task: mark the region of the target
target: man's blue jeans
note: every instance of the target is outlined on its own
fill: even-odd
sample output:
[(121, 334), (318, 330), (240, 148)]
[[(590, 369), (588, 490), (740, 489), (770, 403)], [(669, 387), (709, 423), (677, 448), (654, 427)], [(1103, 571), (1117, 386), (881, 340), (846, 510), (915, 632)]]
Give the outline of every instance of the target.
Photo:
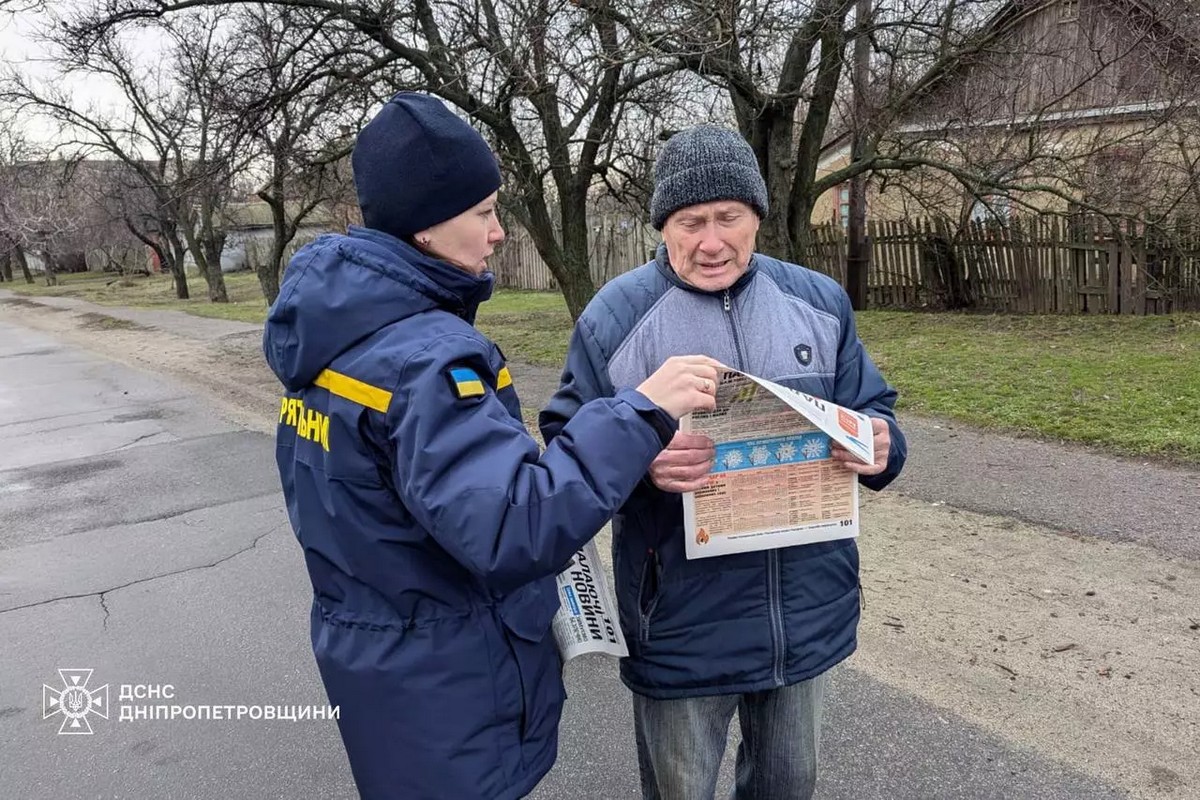
[(734, 800), (809, 800), (816, 784), (821, 720), (827, 673), (810, 680), (778, 689), (751, 693), (657, 700), (633, 694), (635, 727), (644, 800), (712, 800), (733, 714), (737, 710), (742, 736), (736, 763)]

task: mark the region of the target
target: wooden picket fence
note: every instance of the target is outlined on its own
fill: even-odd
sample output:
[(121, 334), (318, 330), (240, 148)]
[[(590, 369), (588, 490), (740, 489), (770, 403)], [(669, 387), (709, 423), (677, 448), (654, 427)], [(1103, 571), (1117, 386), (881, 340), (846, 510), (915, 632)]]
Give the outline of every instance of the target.
[[(656, 231), (640, 222), (622, 215), (603, 215), (590, 220), (589, 245), (589, 267), (594, 285), (600, 286), (619, 275), (650, 260), (661, 239)], [(507, 239), (490, 261), (498, 286), (530, 290), (558, 290), (558, 284), (540, 255), (530, 235), (521, 226), (513, 225), (508, 230)]]
[[(1012, 219), (1005, 222), (972, 222), (962, 231), (939, 219), (868, 223), (872, 259), (868, 273), (869, 304), (874, 307), (913, 308), (966, 308), (1015, 313), (1077, 313), (1143, 314), (1200, 309), (1200, 227), (1193, 221), (1174, 222), (1169, 229), (1150, 228), (1129, 219), (1115, 224), (1100, 217), (1047, 215)], [(816, 227), (808, 265), (844, 281), (846, 236), (839, 226)]]
[[(1003, 222), (972, 222), (962, 229), (941, 218), (867, 223), (871, 257), (868, 272), (869, 305), (878, 308), (963, 308), (1010, 313), (1139, 314), (1200, 310), (1200, 219), (1183, 219), (1153, 229), (1131, 220), (1115, 224), (1100, 217), (1046, 215), (1014, 218)], [(659, 240), (656, 231), (614, 215), (594, 222), (590, 242), (592, 279), (598, 286), (649, 259)], [(527, 233), (517, 228), (492, 262), (500, 286), (551, 291), (558, 287)], [(805, 265), (845, 282), (846, 234), (839, 225), (814, 226)]]

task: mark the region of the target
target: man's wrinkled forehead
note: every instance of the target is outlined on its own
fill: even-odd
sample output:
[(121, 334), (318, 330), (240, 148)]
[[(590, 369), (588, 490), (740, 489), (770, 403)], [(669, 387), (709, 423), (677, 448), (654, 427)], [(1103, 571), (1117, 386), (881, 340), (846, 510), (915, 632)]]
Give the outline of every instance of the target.
[(754, 210), (749, 204), (736, 200), (723, 200), (698, 204), (684, 207), (674, 212), (668, 219), (674, 221), (683, 223), (692, 222), (705, 222), (711, 219), (731, 220), (746, 214), (755, 214)]

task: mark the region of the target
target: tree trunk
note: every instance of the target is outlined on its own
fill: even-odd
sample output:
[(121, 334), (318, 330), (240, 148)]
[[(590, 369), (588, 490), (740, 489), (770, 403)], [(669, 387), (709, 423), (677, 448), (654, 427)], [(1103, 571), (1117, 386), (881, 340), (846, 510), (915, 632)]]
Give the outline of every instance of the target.
[(185, 270), (181, 262), (170, 266), (175, 287), (177, 299), (184, 300), (190, 299), (190, 293)]
[[(789, 243), (791, 250), (794, 254), (792, 263), (804, 266), (808, 260), (812, 243), (812, 229), (810, 225), (802, 225), (794, 228), (791, 232)], [(806, 213), (810, 216), (811, 208)]]
[[(187, 249), (191, 253), (198, 272), (206, 283), (210, 302), (228, 302), (226, 291), (219, 263), (219, 255), (215, 264), (208, 261), (214, 247), (206, 240), (202, 242), (191, 230), (192, 220), (185, 221), (184, 238), (187, 244)], [(184, 262), (180, 261), (181, 270)]]
[(171, 235), (168, 246), (170, 250), (169, 255), (164, 248), (163, 255), (168, 255), (167, 263), (174, 279), (177, 299), (186, 300), (191, 298), (184, 264), (185, 250), (177, 235)]
[(596, 291), (589, 268), (586, 193), (568, 193), (561, 201), (560, 216), (562, 232), (561, 245), (544, 202), (539, 198), (522, 198), (518, 201), (523, 211), (522, 223), (530, 235), (539, 254), (557, 283), (573, 320), (577, 320)]
[(22, 271), (26, 284), (34, 284), (35, 281), (28, 265), (27, 259), (21, 246), (18, 244), (13, 247), (11, 252), (15, 261)]
[(808, 258), (812, 242), (812, 234), (811, 215), (816, 200), (810, 188), (792, 196), (791, 205), (788, 211), (788, 244), (791, 262), (804, 266)]
[(791, 217), (787, 205), (795, 175), (795, 157), (793, 135), (794, 124), (792, 120), (795, 103), (764, 109), (747, 109), (744, 114), (739, 114), (742, 132), (754, 148), (767, 188), (769, 200), (768, 216), (761, 223), (758, 238), (757, 249), (761, 252), (788, 262), (795, 262), (798, 256), (793, 247), (791, 230)]
[(13, 281), (11, 263), (11, 255), (8, 249), (0, 250), (0, 282), (6, 281), (11, 283)]
[(791, 251), (792, 244), (786, 222), (786, 212), (778, 213), (772, 210), (760, 226), (756, 250), (775, 258), (794, 263), (795, 258)]
[(264, 264), (254, 265), (254, 272), (258, 277), (258, 286), (263, 289), (263, 296), (266, 301), (266, 305), (270, 306), (280, 294), (280, 265), (283, 260), (283, 253), (275, 245), (271, 245), (271, 258)]
[[(198, 273), (207, 284), (208, 278), (208, 265), (203, 253), (196, 239), (189, 235), (185, 235), (187, 250), (193, 257), (193, 262)], [(181, 267), (184, 262), (180, 261)]]
[[(767, 184), (770, 206), (759, 232), (759, 249), (766, 254), (789, 262), (802, 264), (811, 238), (811, 212), (815, 204), (813, 188), (820, 151), (843, 69), (844, 34), (841, 26), (850, 6), (843, 2), (839, 5), (816, 4), (825, 10), (820, 22), (820, 57), (817, 72), (802, 124), (798, 131), (796, 121), (797, 100), (770, 100), (765, 105), (731, 87), (730, 92), (742, 132), (752, 144)], [(794, 97), (812, 61), (811, 46), (781, 78), (781, 97)]]
[[(866, 309), (868, 301), (868, 276), (870, 252), (866, 239), (866, 201), (867, 179), (865, 173), (860, 173), (851, 179), (849, 199), (848, 241), (844, 287), (854, 310)], [(857, 164), (862, 162), (867, 144), (868, 125), (866, 92), (870, 76), (870, 39), (862, 34), (855, 37), (852, 87), (854, 103), (851, 155), (851, 162)], [(856, 25), (861, 27), (867, 24), (872, 14), (872, 0), (857, 0), (855, 19)]]
[(564, 248), (561, 269), (562, 275), (559, 279), (560, 288), (564, 297), (573, 320), (577, 320), (594, 295), (596, 290), (589, 273), (586, 249), (581, 253)]
[(541, 256), (558, 284), (573, 320), (577, 320), (596, 291), (590, 274), (586, 235), (586, 228), (582, 244), (576, 239), (568, 241), (565, 236), (562, 247), (553, 240), (553, 230), (538, 230), (539, 226), (535, 225), (529, 231)]
[(589, 267), (589, 234), (586, 195), (564, 198), (562, 212), (562, 260), (558, 271), (554, 273), (573, 319), (577, 320), (596, 291)]
[(228, 296), (221, 264), (221, 254), (223, 250), (225, 235), (223, 234), (215, 239), (206, 235), (202, 246), (205, 252), (205, 259), (209, 268), (205, 276), (209, 291), (209, 298), (211, 302), (228, 303)]
[(269, 305), (273, 304), (279, 293), (281, 278), (284, 267), (284, 254), (288, 245), (296, 234), (297, 224), (288, 224), (283, 197), (282, 179), (278, 177), (282, 168), (278, 167), (270, 191), (262, 191), (257, 194), (271, 208), (273, 235), (270, 256), (266, 263), (254, 265), (264, 297)]
[(280, 282), (285, 244), (281, 243), (277, 237), (272, 243), (270, 256), (264, 263), (255, 265), (255, 269), (262, 292), (268, 306), (272, 305), (278, 296), (280, 289)]

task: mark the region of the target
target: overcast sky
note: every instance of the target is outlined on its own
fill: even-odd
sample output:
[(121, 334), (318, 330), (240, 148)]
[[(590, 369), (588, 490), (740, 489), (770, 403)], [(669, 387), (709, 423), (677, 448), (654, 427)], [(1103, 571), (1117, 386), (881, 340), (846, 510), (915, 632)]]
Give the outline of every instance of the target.
[[(70, 90), (77, 103), (83, 104), (89, 102), (111, 109), (123, 107), (124, 95), (112, 83), (92, 77), (87, 79), (75, 77), (62, 81), (45, 45), (39, 41), (39, 33), (43, 26), (52, 22), (53, 16), (42, 11), (23, 10), (12, 13), (0, 13), (0, 64), (5, 69), (16, 69), (40, 81), (51, 81)], [(26, 114), (16, 123), (31, 140), (44, 144), (52, 144), (57, 136), (55, 127)], [(157, 35), (141, 30), (137, 39), (139, 56), (150, 57), (154, 55)], [(62, 7), (62, 3), (45, 5)]]

